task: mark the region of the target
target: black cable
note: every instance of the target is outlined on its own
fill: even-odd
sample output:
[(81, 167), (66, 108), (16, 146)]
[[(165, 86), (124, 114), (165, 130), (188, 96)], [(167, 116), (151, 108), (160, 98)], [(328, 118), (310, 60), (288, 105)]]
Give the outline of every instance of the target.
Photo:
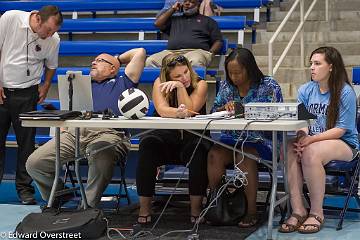
[[(244, 184), (242, 180), (241, 182), (241, 186), (237, 186), (236, 182), (237, 176), (235, 175), (234, 177), (225, 182), (218, 191), (215, 198), (211, 201), (207, 208), (206, 208), (200, 213), (199, 217), (199, 221), (196, 222), (191, 230), (190, 229), (191, 232), (195, 230), (196, 235), (197, 234), (201, 216), (205, 216), (209, 209), (215, 206), (212, 206), (214, 202), (218, 201), (217, 200), (221, 195), (227, 187), (229, 184), (233, 182), (235, 187), (240, 187)], [(252, 120), (246, 123), (244, 127), (241, 131), (240, 135), (238, 138), (236, 143), (233, 148), (234, 156), (235, 157), (237, 146), (245, 130), (248, 132), (249, 131), (248, 129), (250, 125), (251, 124), (255, 122), (271, 122), (277, 120), (282, 117), (287, 115), (290, 113), (286, 113), (281, 115), (274, 119), (264, 120)], [(243, 146), (248, 136), (247, 136), (243, 142), (242, 143), (242, 153), (244, 157), (244, 155)], [(186, 231), (182, 231), (182, 232), (189, 231), (189, 230), (184, 230)], [(161, 235), (165, 237), (165, 234)], [(171, 231), (174, 232), (179, 232), (177, 231)], [(235, 158), (234, 160), (234, 165), (235, 163)]]
[[(27, 33), (26, 48), (26, 54), (27, 68), (27, 72), (26, 70), (27, 76), (30, 76), (29, 63), (29, 59), (28, 61), (29, 57), (28, 48), (30, 44), (38, 40), (39, 38), (39, 37), (29, 42), (28, 41), (28, 36), (29, 30), (27, 27)], [(36, 51), (39, 51), (37, 50), (39, 45), (36, 45), (37, 49), (36, 47)], [(41, 51), (41, 48), (40, 49)]]
[(68, 76), (68, 79), (67, 79), (69, 83), (68, 94), (69, 100), (68, 104), (70, 105), (68, 107), (71, 112), (73, 108), (73, 80), (75, 79), (75, 75), (74, 73), (70, 73)]
[[(190, 165), (192, 161), (196, 151), (202, 140), (211, 122), (218, 120), (228, 120), (235, 119), (233, 115), (229, 117), (212, 119), (208, 121), (196, 145), (190, 158), (176, 184), (161, 212), (155, 223), (153, 224), (152, 228), (148, 231), (139, 231), (129, 239), (136, 239), (139, 237), (144, 237), (147, 235), (154, 235), (152, 232), (156, 227), (158, 223), (163, 215), (173, 196), (176, 192), (177, 188), (185, 173), (186, 169)], [(151, 239), (159, 239), (163, 237), (172, 233), (176, 233), (181, 232), (183, 233), (188, 232), (193, 232), (195, 229), (195, 233), (199, 232), (198, 231), (198, 226), (201, 220), (201, 216), (205, 216), (207, 212), (212, 206), (213, 203), (218, 199), (229, 184), (234, 181), (234, 179), (230, 179), (220, 188), (216, 196), (209, 205), (208, 207), (203, 210), (200, 214), (198, 219), (195, 223), (192, 229), (184, 230), (178, 230), (170, 231), (160, 236), (156, 236)], [(289, 114), (283, 114), (274, 119), (268, 120), (255, 120), (249, 121), (241, 131), (240, 137), (243, 133), (253, 122), (271, 122), (276, 120), (283, 116)], [(234, 147), (236, 148), (240, 138), (238, 138), (237, 142)]]
[[(211, 122), (218, 120), (222, 120), (233, 119), (235, 118), (232, 115), (231, 117), (211, 119), (208, 121), (194, 149), (190, 158), (176, 184), (168, 199), (155, 223), (153, 224), (152, 228), (148, 231), (140, 231), (134, 235), (131, 239), (135, 239), (138, 237), (144, 237), (145, 234), (151, 235), (155, 235), (152, 232), (155, 228), (163, 215), (173, 196), (176, 192), (177, 188), (185, 174), (185, 172), (188, 167), (191, 163), (193, 159), (197, 149), (199, 146), (204, 137), (207, 130)], [(174, 232), (175, 231), (171, 231), (169, 232), (164, 234), (160, 236), (153, 238), (157, 239), (165, 236), (169, 234)], [(181, 232), (190, 232), (194, 230), (192, 229), (190, 230), (178, 230)]]

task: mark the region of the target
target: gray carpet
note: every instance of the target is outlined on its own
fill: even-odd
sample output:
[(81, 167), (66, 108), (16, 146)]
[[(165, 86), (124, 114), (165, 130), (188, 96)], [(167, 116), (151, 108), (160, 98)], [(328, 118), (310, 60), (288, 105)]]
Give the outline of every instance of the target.
[[(187, 204), (177, 203), (169, 205), (158, 224), (152, 232), (152, 234), (143, 235), (135, 239), (159, 239), (158, 237), (170, 231), (179, 230), (185, 230), (192, 229), (193, 226), (190, 222), (189, 208)], [(199, 239), (206, 239), (210, 240), (221, 239), (244, 239), (257, 229), (261, 225), (260, 223), (255, 226), (250, 228), (244, 229), (234, 226), (212, 226), (205, 224), (200, 225), (198, 232)], [(106, 216), (109, 221), (109, 227), (127, 229), (131, 229), (135, 232), (142, 230), (146, 231), (151, 229), (152, 225), (147, 228), (133, 227), (137, 220), (138, 208), (137, 204), (126, 207), (122, 207), (118, 213), (107, 213)], [(186, 233), (174, 233), (160, 238), (165, 240), (176, 239), (191, 239), (187, 237), (192, 234), (188, 232)], [(153, 223), (158, 218), (164, 203), (162, 202), (156, 204), (153, 209), (155, 213), (153, 216)], [(130, 231), (123, 230), (122, 233), (127, 239), (132, 237)], [(118, 235), (113, 232), (112, 237), (120, 239)], [(191, 238), (194, 239), (198, 238)]]

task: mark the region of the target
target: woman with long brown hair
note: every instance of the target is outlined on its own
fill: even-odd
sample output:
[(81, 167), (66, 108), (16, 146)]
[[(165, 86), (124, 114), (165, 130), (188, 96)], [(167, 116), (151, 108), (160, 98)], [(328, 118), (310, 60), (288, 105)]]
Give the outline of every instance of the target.
[[(297, 231), (301, 233), (314, 233), (320, 231), (324, 221), (323, 206), (323, 202), (325, 191), (325, 174), (324, 165), (333, 160), (352, 161), (358, 153), (359, 144), (358, 139), (358, 134), (356, 126), (356, 96), (348, 78), (341, 55), (334, 47), (320, 47), (312, 52), (310, 59), (311, 81), (301, 86), (298, 92), (298, 102), (304, 103), (308, 111), (316, 115), (317, 119), (307, 128), (297, 131), (296, 138), (289, 142), (287, 156), (288, 154), (288, 167), (287, 171), (290, 193), (290, 198), (292, 210), (292, 214), (286, 222), (280, 226), (279, 232), (290, 232)], [(309, 215), (303, 203), (303, 193), (302, 191), (304, 180), (308, 188), (311, 205)]]
[[(191, 215), (190, 219), (193, 224), (197, 221), (202, 209), (202, 204), (203, 196), (205, 196), (208, 183), (207, 178), (207, 164), (206, 160), (209, 147), (209, 143), (206, 141), (201, 142), (194, 154), (190, 163), (189, 163), (198, 140), (195, 135), (179, 130), (156, 130), (141, 138), (139, 146), (139, 160), (137, 170), (136, 182), (140, 205), (139, 216), (137, 220), (139, 224), (147, 224), (152, 222), (152, 216), (151, 204), (154, 193), (157, 167), (166, 164), (175, 164), (188, 165), (189, 169), (189, 188), (191, 211)], [(189, 61), (182, 55), (176, 54), (170, 54), (163, 59), (160, 76), (155, 80), (153, 88), (153, 100), (156, 111), (155, 116), (171, 118), (183, 118), (191, 116), (196, 112), (202, 114), (206, 114), (207, 83), (203, 80), (199, 78), (192, 68)]]

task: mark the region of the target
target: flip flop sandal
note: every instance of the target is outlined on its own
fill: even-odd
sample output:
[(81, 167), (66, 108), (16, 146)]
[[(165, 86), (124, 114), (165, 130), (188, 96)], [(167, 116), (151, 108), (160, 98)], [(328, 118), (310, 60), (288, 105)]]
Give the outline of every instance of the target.
[(205, 222), (205, 220), (203, 216), (200, 220), (199, 219), (199, 216), (197, 216), (191, 215), (190, 220), (191, 224), (194, 224), (199, 220), (199, 225), (200, 224), (206, 223)]
[[(138, 224), (144, 227), (149, 226), (152, 224), (152, 216), (150, 213), (149, 215), (143, 216), (139, 215), (137, 220), (137, 224)], [(143, 220), (144, 221), (139, 221), (139, 220)]]
[[(300, 226), (304, 223), (307, 218), (307, 215), (303, 216), (298, 215), (300, 214), (292, 213), (290, 217), (279, 227), (278, 231), (282, 233), (290, 233), (298, 230)], [(292, 217), (294, 217), (297, 221), (297, 223), (295, 224), (291, 224), (286, 222)], [(287, 227), (283, 227), (284, 224)]]
[(238, 224), (239, 227), (242, 228), (249, 228), (254, 226), (258, 223), (257, 214), (248, 214), (250, 215), (246, 215)]

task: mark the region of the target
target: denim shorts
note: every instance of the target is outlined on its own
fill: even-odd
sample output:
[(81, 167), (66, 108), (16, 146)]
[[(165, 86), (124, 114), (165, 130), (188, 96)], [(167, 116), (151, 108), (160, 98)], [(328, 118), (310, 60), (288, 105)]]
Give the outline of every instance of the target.
[(351, 161), (352, 160), (353, 160), (358, 156), (359, 152), (359, 150), (355, 148), (352, 144), (350, 144), (345, 141), (341, 139), (341, 140), (349, 146), (353, 154)]

